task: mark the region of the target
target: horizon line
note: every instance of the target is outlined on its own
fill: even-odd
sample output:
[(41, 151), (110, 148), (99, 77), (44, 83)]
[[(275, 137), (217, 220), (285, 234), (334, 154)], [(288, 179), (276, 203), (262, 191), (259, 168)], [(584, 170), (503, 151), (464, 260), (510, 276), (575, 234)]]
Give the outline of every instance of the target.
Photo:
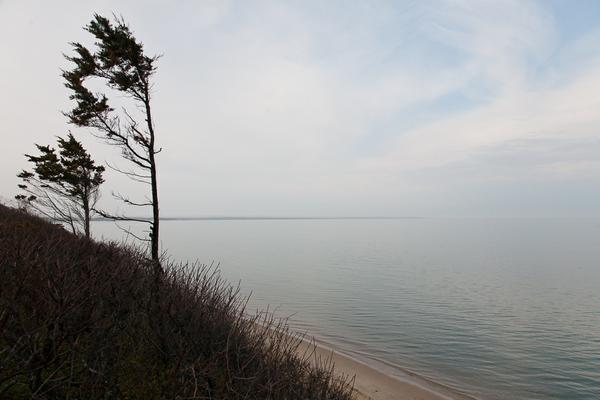
[[(309, 216), (305, 217), (299, 216), (193, 216), (191, 217), (162, 217), (158, 220), (168, 221), (217, 220), (354, 220), (377, 219), (421, 219), (426, 218), (421, 216)], [(91, 220), (98, 221), (114, 221), (110, 218), (96, 217)], [(133, 218), (146, 221), (151, 221), (153, 217), (131, 217)], [(133, 223), (137, 221), (129, 221)]]

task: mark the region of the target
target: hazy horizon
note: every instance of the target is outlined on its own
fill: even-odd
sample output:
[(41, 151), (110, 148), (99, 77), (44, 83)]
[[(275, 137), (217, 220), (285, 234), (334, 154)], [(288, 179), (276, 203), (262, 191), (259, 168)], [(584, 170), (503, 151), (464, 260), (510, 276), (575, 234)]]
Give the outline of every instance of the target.
[[(175, 220), (179, 221), (192, 220), (369, 220), (420, 219), (566, 219), (596, 219), (600, 217), (580, 216), (520, 216), (516, 215), (510, 216), (472, 216), (468, 217), (462, 216), (455, 217), (451, 216), (436, 216), (416, 215), (412, 216), (408, 215), (403, 216), (395, 215), (364, 215), (360, 216), (342, 215), (316, 215), (312, 216), (278, 215), (192, 215), (186, 216), (170, 215), (160, 216), (160, 220)], [(131, 217), (138, 219), (152, 220), (152, 216), (143, 216), (132, 214)], [(113, 221), (113, 219), (106, 217), (93, 217), (92, 220), (97, 221)]]
[[(89, 34), (82, 29), (95, 13), (122, 15), (149, 54), (162, 54), (155, 79), (153, 106), (160, 152), (158, 166), (161, 214), (165, 216), (412, 216), (487, 217), (600, 216), (600, 1), (537, 1), (337, 2), (237, 2), (233, 1), (177, 2), (88, 1), (56, 2), (0, 0), (0, 39), (4, 55), (0, 67), (0, 115), (4, 137), (0, 176), (0, 198), (9, 199), (16, 195), (17, 173), (28, 166), (22, 154), (34, 152), (34, 143), (50, 144), (70, 130), (83, 142), (98, 162), (126, 166), (116, 149), (105, 145), (87, 130), (69, 126), (61, 112), (71, 107), (59, 70), (68, 66), (62, 55), (71, 53), (69, 42), (91, 43)], [(112, 211), (122, 206), (110, 196), (113, 190), (143, 199), (145, 189), (108, 170), (100, 207)]]

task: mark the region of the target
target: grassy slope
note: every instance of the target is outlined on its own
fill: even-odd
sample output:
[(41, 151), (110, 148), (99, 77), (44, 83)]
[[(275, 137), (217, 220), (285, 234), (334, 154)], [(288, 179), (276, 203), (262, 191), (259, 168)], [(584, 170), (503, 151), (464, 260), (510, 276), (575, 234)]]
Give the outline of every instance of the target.
[(0, 205), (0, 398), (145, 399), (350, 399), (352, 390), (347, 380), (335, 378), (329, 364), (309, 362), (310, 354), (300, 355), (298, 351), (299, 341), (286, 334), (286, 327), (272, 320), (262, 321), (271, 327), (265, 327), (244, 316), (243, 304), (236, 290), (220, 279), (214, 270), (201, 266), (164, 265), (165, 272), (159, 281), (153, 277), (151, 265), (141, 252), (112, 243), (99, 243), (75, 236), (38, 218)]

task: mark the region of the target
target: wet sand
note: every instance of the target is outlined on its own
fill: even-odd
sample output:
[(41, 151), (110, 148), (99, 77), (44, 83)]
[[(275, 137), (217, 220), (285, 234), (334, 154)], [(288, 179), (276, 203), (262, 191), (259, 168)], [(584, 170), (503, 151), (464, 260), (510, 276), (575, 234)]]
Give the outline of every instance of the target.
[(402, 371), (406, 379), (397, 378), (368, 365), (318, 342), (309, 342), (305, 340), (300, 351), (311, 351), (312, 346), (316, 345), (313, 359), (317, 362), (332, 357), (337, 375), (354, 376), (354, 386), (357, 400), (473, 400), (473, 398), (462, 394), (455, 390), (406, 371)]

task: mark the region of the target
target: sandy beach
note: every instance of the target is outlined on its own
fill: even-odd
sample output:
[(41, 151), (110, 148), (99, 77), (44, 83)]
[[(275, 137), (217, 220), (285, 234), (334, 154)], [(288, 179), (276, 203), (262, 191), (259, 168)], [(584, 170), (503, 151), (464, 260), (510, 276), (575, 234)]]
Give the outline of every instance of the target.
[(331, 357), (335, 365), (335, 370), (337, 374), (355, 377), (354, 386), (357, 400), (473, 400), (473, 398), (459, 393), (452, 389), (428, 380), (417, 375), (404, 372), (410, 375), (405, 379), (396, 378), (329, 347), (322, 343), (304, 341), (301, 351), (309, 351), (311, 345), (316, 344), (314, 360), (324, 360)]

